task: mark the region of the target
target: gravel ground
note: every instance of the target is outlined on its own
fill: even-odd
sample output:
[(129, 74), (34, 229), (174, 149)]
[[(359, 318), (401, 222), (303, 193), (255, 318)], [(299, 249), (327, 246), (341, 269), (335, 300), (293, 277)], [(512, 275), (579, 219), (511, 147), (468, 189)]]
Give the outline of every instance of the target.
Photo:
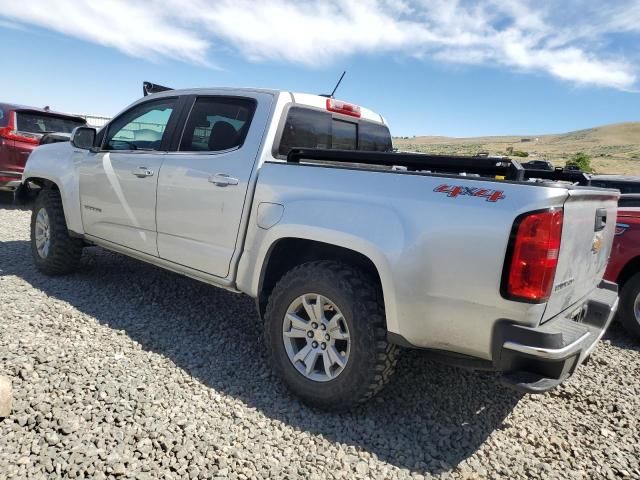
[(498, 385), (495, 374), (466, 372), (434, 363), (418, 352), (405, 352), (392, 383), (373, 401), (348, 414), (332, 414), (311, 410), (287, 393), (266, 365), (260, 327), (251, 299), (217, 289), (128, 258), (92, 248), (86, 250), (81, 270), (74, 275), (52, 279), (37, 273), (31, 263), (28, 239), (29, 212), (2, 204), (0, 212), (0, 373), (12, 379), (15, 397), (13, 414), (0, 422), (0, 478), (238, 478), (476, 478), (640, 478), (640, 358), (639, 349), (616, 326), (596, 350), (590, 363), (564, 386), (544, 396), (522, 396)]

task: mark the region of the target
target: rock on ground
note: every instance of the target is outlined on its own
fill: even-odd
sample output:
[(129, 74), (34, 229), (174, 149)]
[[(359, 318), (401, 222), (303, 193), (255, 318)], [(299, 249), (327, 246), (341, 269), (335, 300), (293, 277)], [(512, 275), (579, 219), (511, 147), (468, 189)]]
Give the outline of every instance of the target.
[(10, 379), (4, 376), (0, 376), (0, 418), (7, 417), (11, 414), (13, 397), (12, 385)]
[(227, 478), (236, 480), (280, 478), (302, 479), (495, 478), (640, 478), (640, 349), (616, 326), (594, 352), (592, 360), (562, 387), (542, 396), (523, 396), (500, 386), (494, 374), (468, 372), (435, 364), (416, 351), (403, 354), (397, 374), (380, 396), (350, 413), (332, 414), (309, 409), (288, 393), (267, 365), (260, 326), (251, 299), (217, 289), (140, 262), (94, 248), (87, 248), (79, 273), (51, 279), (40, 274), (32, 267), (28, 240), (29, 212), (0, 204), (0, 371), (13, 380), (14, 400), (12, 416), (0, 420), (0, 478), (185, 479)]

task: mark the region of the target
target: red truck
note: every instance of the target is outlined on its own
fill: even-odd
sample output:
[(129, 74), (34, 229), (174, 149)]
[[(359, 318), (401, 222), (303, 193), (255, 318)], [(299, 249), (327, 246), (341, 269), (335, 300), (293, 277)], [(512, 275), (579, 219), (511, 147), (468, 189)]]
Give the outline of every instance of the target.
[(19, 186), (26, 161), (31, 151), (39, 145), (42, 137), (51, 132), (64, 133), (71, 133), (75, 127), (86, 125), (86, 120), (81, 117), (51, 111), (47, 108), (30, 107), (4, 103), (0, 103), (0, 191), (13, 191)]
[(620, 199), (614, 242), (608, 266), (605, 275), (605, 279), (619, 284), (620, 290), (620, 304), (618, 312), (618, 317), (626, 330), (640, 339), (640, 194), (623, 194)]

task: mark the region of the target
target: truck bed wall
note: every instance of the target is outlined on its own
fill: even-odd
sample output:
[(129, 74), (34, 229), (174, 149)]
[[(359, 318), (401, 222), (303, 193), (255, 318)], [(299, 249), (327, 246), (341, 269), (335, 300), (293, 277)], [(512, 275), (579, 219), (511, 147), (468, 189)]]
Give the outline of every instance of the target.
[[(237, 284), (240, 289), (254, 296), (258, 293), (261, 267), (271, 246), (280, 239), (292, 237), (324, 242), (357, 251), (372, 260), (381, 278), (389, 331), (401, 335), (415, 346), (448, 350), (489, 359), (492, 328), (497, 319), (506, 319), (527, 325), (538, 325), (545, 305), (534, 305), (506, 300), (500, 296), (500, 284), (507, 244), (515, 216), (528, 211), (562, 205), (568, 195), (566, 189), (457, 177), (428, 176), (300, 164), (268, 162), (260, 170), (252, 211), (256, 213), (259, 203), (268, 202), (283, 205), (282, 217), (276, 225), (268, 229), (259, 228), (254, 214), (250, 220), (244, 251), (239, 265)], [(504, 199), (493, 202), (479, 196), (461, 195), (454, 197), (433, 190), (442, 185), (461, 186), (503, 190)]]

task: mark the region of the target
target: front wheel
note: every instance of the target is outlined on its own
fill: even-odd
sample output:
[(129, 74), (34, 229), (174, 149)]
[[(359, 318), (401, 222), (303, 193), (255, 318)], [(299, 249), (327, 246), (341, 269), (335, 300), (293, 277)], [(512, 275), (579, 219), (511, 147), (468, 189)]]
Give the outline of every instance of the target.
[(623, 285), (620, 295), (620, 300), (619, 319), (626, 330), (640, 340), (640, 273), (636, 273)]
[(46, 275), (60, 275), (70, 273), (77, 268), (82, 253), (83, 243), (81, 239), (74, 238), (69, 235), (64, 215), (63, 207), (59, 192), (51, 189), (44, 189), (39, 194), (34, 204), (31, 219), (31, 247), (33, 259), (37, 269)]
[(359, 270), (333, 261), (317, 261), (301, 265), (288, 272), (276, 285), (270, 296), (265, 315), (265, 340), (275, 370), (284, 380), (288, 387), (306, 403), (324, 409), (345, 410), (372, 397), (388, 382), (397, 361), (397, 348), (386, 340), (385, 314), (379, 287), (372, 278)]

